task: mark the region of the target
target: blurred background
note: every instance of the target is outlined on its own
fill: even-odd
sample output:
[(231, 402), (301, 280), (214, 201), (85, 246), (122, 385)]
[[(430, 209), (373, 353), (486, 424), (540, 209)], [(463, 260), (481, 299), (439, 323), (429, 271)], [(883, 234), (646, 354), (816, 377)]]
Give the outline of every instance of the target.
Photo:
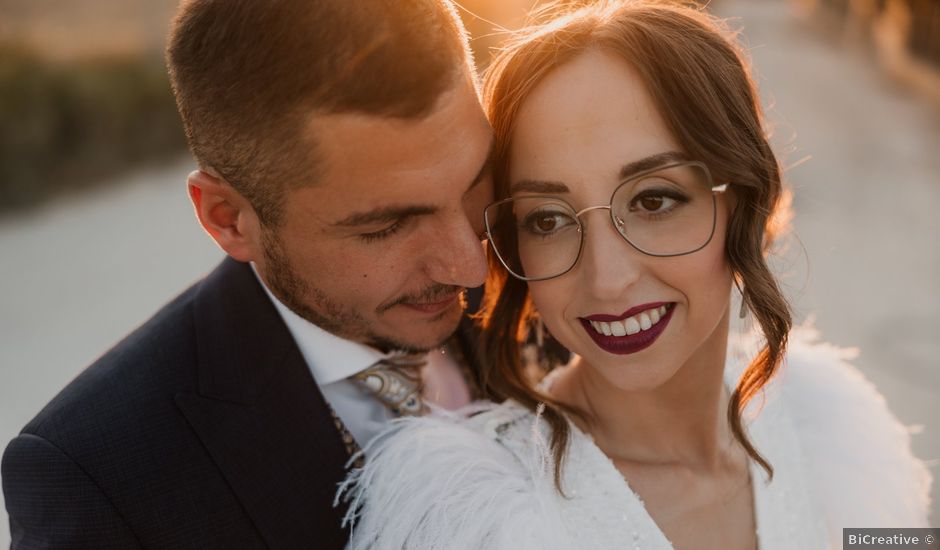
[[(185, 178), (194, 165), (188, 155), (163, 66), (161, 50), (177, 0), (0, 0), (0, 443), (4, 444), (85, 366), (223, 257), (197, 225), (186, 197)], [(934, 477), (940, 477), (940, 183), (940, 0), (714, 0), (708, 8), (743, 30), (744, 44), (752, 57), (777, 148), (794, 191), (795, 231), (786, 250), (775, 262), (800, 322), (813, 323), (828, 342), (860, 350), (855, 363), (885, 396), (893, 412), (912, 429), (915, 453), (930, 462)], [(504, 35), (495, 28), (519, 26), (534, 0), (463, 0), (464, 12), (481, 69)], [(0, 548), (9, 545), (8, 524), (0, 514)], [(940, 515), (935, 509), (931, 524), (940, 527)], [(933, 499), (940, 504), (940, 490), (935, 483)]]

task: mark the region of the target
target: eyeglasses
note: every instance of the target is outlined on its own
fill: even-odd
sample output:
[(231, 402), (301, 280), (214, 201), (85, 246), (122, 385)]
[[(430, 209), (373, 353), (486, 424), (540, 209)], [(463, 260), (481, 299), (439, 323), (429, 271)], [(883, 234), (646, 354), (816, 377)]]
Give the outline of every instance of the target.
[(716, 195), (726, 191), (728, 184), (715, 185), (705, 164), (700, 162), (680, 162), (645, 171), (626, 180), (615, 189), (608, 205), (590, 206), (577, 211), (566, 201), (552, 195), (522, 195), (495, 202), (485, 209), (484, 217), (489, 241), (500, 261), (513, 277), (527, 281), (536, 281), (554, 278), (567, 273), (577, 264), (583, 248), (585, 225), (581, 217), (589, 211), (607, 209), (615, 229), (635, 249), (650, 256), (669, 257), (693, 253), (705, 247), (713, 237), (716, 224)]

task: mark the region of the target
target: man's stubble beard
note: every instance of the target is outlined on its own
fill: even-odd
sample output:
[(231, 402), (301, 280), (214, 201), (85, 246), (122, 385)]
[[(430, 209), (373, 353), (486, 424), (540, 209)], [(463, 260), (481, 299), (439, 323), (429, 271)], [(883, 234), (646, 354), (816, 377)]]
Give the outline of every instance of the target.
[[(324, 330), (342, 338), (367, 344), (384, 352), (397, 350), (407, 352), (423, 353), (439, 346), (450, 337), (450, 333), (439, 342), (429, 347), (419, 346), (398, 339), (377, 334), (368, 321), (358, 312), (333, 300), (321, 290), (314, 287), (297, 274), (279, 238), (270, 229), (262, 229), (262, 244), (266, 267), (265, 279), (271, 291), (279, 300), (296, 314)], [(433, 295), (442, 293), (440, 288), (435, 287), (425, 293)], [(387, 311), (391, 306), (382, 306), (380, 310)], [(465, 301), (461, 295), (461, 306), (465, 306)], [(302, 297), (308, 297), (309, 301), (305, 301)]]

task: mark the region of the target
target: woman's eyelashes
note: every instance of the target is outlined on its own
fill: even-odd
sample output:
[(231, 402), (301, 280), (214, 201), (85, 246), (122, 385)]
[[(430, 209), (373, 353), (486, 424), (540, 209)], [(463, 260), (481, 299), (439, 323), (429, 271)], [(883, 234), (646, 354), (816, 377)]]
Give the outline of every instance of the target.
[(548, 236), (567, 226), (577, 225), (577, 221), (570, 213), (563, 211), (546, 209), (533, 212), (526, 216), (521, 225), (525, 231), (534, 235), (544, 236)]
[(674, 190), (664, 189), (648, 189), (638, 193), (629, 200), (628, 207), (629, 212), (650, 217), (654, 217), (666, 215), (680, 207), (691, 200), (687, 196)]
[[(646, 189), (636, 194), (627, 201), (626, 207), (630, 214), (652, 219), (668, 215), (678, 209), (691, 200), (687, 195), (672, 189)], [(541, 236), (550, 236), (565, 228), (578, 225), (578, 221), (573, 210), (556, 207), (542, 207), (531, 212), (523, 217), (519, 228), (529, 234)], [(614, 208), (618, 210), (615, 201)]]

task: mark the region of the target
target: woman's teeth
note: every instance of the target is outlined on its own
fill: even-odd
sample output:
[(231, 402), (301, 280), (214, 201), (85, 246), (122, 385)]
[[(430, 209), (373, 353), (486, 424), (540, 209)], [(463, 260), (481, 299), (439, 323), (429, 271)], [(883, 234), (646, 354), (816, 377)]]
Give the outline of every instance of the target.
[(667, 308), (665, 305), (657, 308), (651, 309), (619, 321), (609, 322), (589, 321), (594, 330), (607, 336), (618, 336), (632, 335), (650, 329), (653, 325), (657, 324), (666, 313)]

